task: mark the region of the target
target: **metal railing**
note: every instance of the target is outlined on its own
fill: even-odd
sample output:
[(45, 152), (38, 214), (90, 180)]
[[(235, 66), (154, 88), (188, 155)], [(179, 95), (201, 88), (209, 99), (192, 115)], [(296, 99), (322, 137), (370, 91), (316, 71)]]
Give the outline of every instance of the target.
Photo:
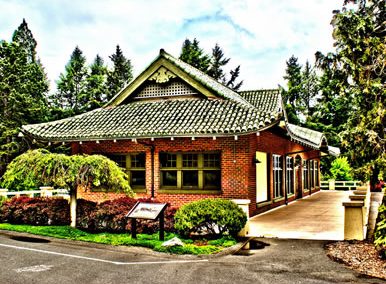
[(322, 190), (354, 190), (358, 188), (359, 187), (364, 185), (364, 183), (360, 181), (340, 181), (331, 180), (327, 181), (322, 181), (320, 182), (320, 186)]

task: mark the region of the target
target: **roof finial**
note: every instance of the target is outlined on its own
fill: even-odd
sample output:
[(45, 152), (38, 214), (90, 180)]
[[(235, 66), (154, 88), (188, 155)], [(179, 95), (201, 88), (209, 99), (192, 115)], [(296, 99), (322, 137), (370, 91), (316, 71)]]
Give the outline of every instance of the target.
[(162, 47), (160, 50), (160, 55), (166, 54), (165, 53), (165, 51)]

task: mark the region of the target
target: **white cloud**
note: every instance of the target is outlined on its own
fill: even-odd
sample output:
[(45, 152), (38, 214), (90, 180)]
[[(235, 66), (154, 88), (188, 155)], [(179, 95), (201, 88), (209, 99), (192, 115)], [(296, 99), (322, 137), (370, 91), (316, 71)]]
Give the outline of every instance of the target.
[(307, 59), (313, 62), (313, 54), (318, 50), (325, 52), (332, 48), (331, 29), (329, 25), (333, 9), (339, 9), (341, 4), (334, 0), (285, 1), (253, 0), (215, 1), (199, 0), (193, 1), (157, 0), (137, 1), (114, 0), (110, 1), (96, 0), (86, 0), (78, 2), (61, 0), (12, 1), (0, 0), (0, 38), (9, 40), (13, 32), (25, 17), (38, 43), (38, 53), (52, 82), (56, 80), (68, 61), (71, 53), (76, 45), (80, 47), (90, 63), (98, 52), (108, 63), (108, 56), (114, 52), (117, 43), (121, 46), (126, 56), (132, 60), (136, 73), (142, 71), (157, 55), (160, 48), (164, 48), (170, 53), (178, 57), (183, 40), (196, 37), (208, 53), (217, 42), (224, 49), (226, 56), (231, 57), (230, 68), (241, 64), (241, 75), (245, 89), (260, 88), (273, 88), (283, 83), (285, 62), (293, 53), (303, 64)]

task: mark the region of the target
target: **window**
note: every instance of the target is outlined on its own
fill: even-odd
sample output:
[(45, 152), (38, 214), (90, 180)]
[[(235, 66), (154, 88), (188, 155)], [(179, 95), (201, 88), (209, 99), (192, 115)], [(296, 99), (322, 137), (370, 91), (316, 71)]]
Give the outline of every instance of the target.
[(272, 155), (273, 159), (273, 180), (274, 194), (274, 198), (277, 198), (282, 197), (282, 161), (281, 156), (277, 155)]
[(294, 159), (291, 157), (286, 157), (286, 190), (287, 194), (294, 194)]
[(160, 153), (160, 164), (161, 188), (166, 189), (196, 189), (219, 190), (221, 187), (221, 168), (220, 153)]
[(311, 190), (313, 187), (314, 189), (314, 165), (313, 160), (310, 160), (309, 163), (309, 182)]
[(145, 166), (146, 159), (146, 155), (143, 151), (142, 153), (131, 153), (127, 155), (121, 154), (113, 154), (105, 155), (110, 159), (116, 162), (119, 166), (125, 170), (129, 177), (130, 185), (133, 189), (144, 189), (146, 186), (146, 164)]
[(318, 161), (314, 161), (314, 173), (315, 183), (315, 187), (319, 187), (319, 166)]
[(307, 162), (306, 160), (303, 160), (303, 186), (304, 190), (305, 190), (309, 189), (309, 185), (308, 181), (309, 181), (308, 175), (308, 171)]
[(135, 154), (131, 154), (127, 156), (130, 165), (127, 169), (129, 174), (130, 180), (130, 184), (133, 189), (144, 188), (146, 187), (146, 167), (145, 163), (146, 159), (146, 154), (144, 153), (139, 153)]

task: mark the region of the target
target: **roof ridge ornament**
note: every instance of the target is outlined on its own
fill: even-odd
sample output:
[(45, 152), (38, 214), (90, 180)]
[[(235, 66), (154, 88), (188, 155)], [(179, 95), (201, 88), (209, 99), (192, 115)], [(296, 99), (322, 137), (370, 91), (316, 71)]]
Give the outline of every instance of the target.
[(170, 79), (178, 77), (176, 75), (163, 66), (162, 66), (156, 70), (149, 78), (148, 80), (153, 81), (157, 82), (155, 83), (160, 83), (160, 84), (169, 82)]

